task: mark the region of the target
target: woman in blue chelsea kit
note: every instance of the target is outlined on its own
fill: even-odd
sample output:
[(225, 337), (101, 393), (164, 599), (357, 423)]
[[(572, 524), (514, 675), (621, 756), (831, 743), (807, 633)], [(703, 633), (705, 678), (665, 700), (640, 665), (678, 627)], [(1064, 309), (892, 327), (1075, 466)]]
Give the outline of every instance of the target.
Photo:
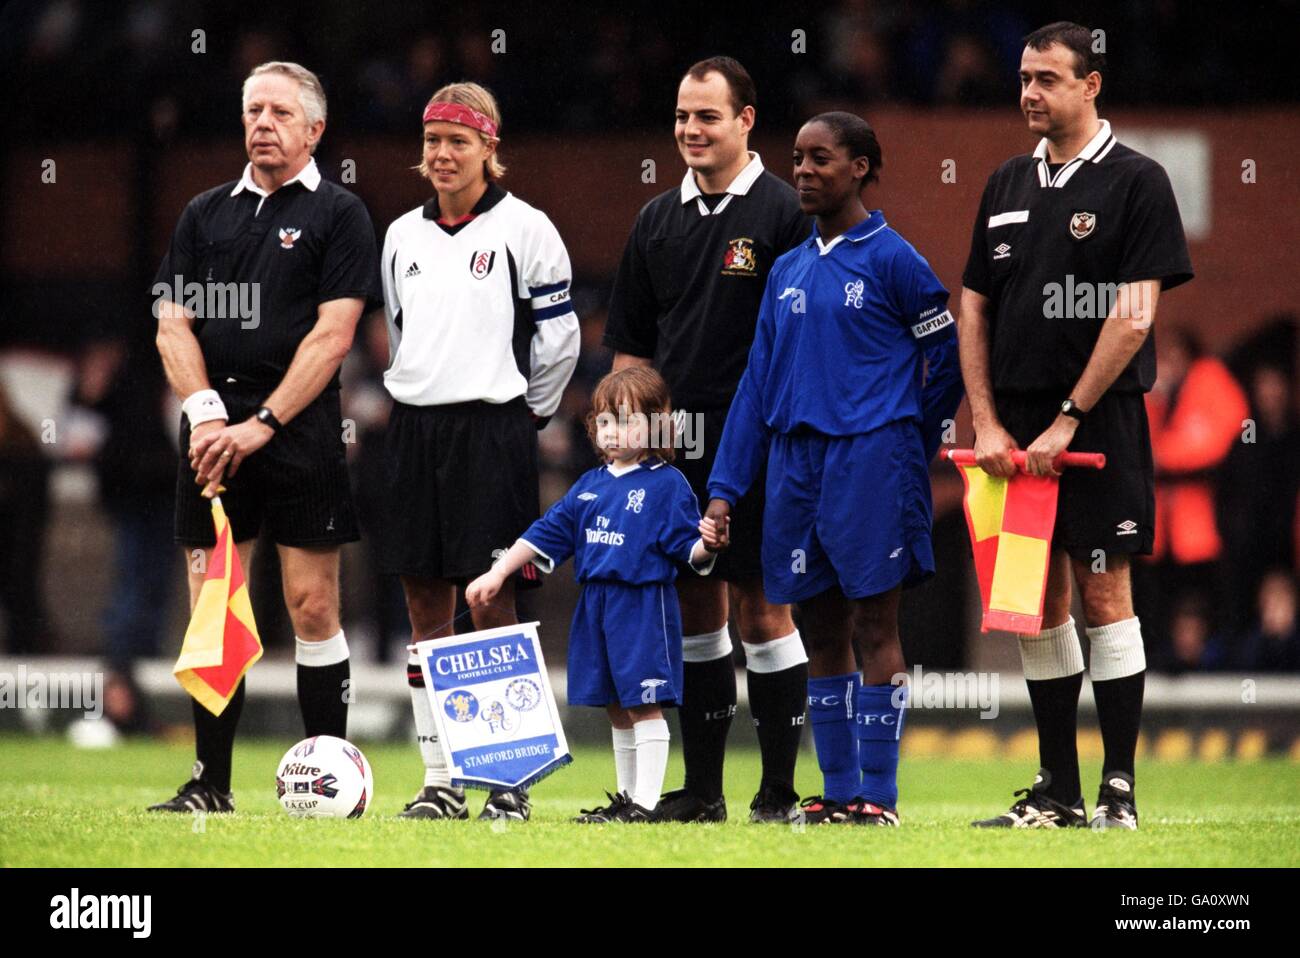
[(702, 575), (712, 570), (713, 554), (726, 547), (726, 524), (700, 519), (696, 498), (684, 476), (673, 465), (673, 432), (668, 388), (658, 373), (647, 367), (633, 367), (605, 376), (595, 390), (587, 428), (605, 464), (584, 474), (565, 496), (532, 525), (491, 570), (470, 583), (465, 594), (471, 608), (487, 605), (509, 577), (531, 561), (547, 572), (571, 556), (575, 556), (575, 577), (583, 585), (571, 629), (568, 660), (568, 703), (606, 708), (612, 722), (617, 788), (608, 806), (583, 812), (578, 822), (653, 821), (667, 766), (669, 731), (661, 707), (679, 702), (682, 685), (682, 635), (675, 581), (678, 563), (688, 564)]
[(881, 210), (867, 211), (861, 197), (881, 166), (881, 148), (871, 127), (855, 114), (836, 112), (818, 115), (801, 127), (794, 147), (794, 179), (802, 210), (815, 217), (814, 235), (776, 260), (767, 280), (750, 357), (729, 414), (709, 484), (707, 516), (722, 522), (767, 463), (767, 479), (762, 551), (764, 590), (772, 603), (798, 603), (809, 656), (808, 706), (825, 791), (802, 804), (808, 823), (898, 824), (896, 775), (906, 696), (891, 680), (906, 671), (896, 623), (900, 589), (919, 583), (934, 572), (928, 463), (962, 394), (954, 320), (947, 308), (948, 293), (920, 254), (886, 223)]

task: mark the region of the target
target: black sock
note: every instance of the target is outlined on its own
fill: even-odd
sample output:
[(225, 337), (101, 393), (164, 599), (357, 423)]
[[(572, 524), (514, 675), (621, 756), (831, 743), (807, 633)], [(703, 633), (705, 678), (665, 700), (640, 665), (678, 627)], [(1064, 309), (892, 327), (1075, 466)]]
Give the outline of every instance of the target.
[(1103, 774), (1119, 771), (1133, 776), (1135, 771), (1135, 754), (1140, 725), (1144, 692), (1145, 670), (1130, 676), (1092, 683), (1104, 749)]
[(347, 713), (350, 696), (350, 659), (346, 659), (335, 664), (320, 666), (297, 665), (297, 681), (299, 702), (304, 723), (306, 736), (327, 735), (346, 738)]
[(1081, 797), (1077, 745), (1077, 708), (1083, 673), (1047, 680), (1028, 680), (1027, 683), (1038, 733), (1041, 765), (1051, 773), (1051, 779), (1047, 793), (1050, 797), (1066, 804), (1072, 804)]
[(735, 712), (736, 700), (735, 666), (729, 654), (708, 662), (684, 662), (683, 702), (679, 709), (687, 791), (704, 801), (713, 801), (723, 795), (723, 768), (726, 738)]
[(237, 727), (245, 696), (245, 682), (241, 680), (237, 690), (220, 716), (215, 716), (196, 700), (192, 701), (196, 738), (196, 757), (203, 765), (203, 777), (212, 787), (224, 793), (230, 792), (233, 746)]
[(765, 673), (747, 671), (749, 703), (759, 742), (762, 761), (762, 783), (792, 790), (797, 756), (803, 729), (807, 695), (808, 668), (806, 662), (777, 672)]

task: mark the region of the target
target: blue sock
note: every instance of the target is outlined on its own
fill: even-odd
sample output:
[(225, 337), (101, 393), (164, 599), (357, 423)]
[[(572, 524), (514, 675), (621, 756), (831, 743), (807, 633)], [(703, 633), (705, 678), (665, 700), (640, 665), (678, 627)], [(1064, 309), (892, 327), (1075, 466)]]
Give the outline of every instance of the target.
[[(908, 690), (906, 686), (885, 685), (862, 686), (857, 692), (856, 705), (856, 725), (861, 773), (861, 786), (858, 795), (867, 801), (891, 810), (897, 807), (897, 772), (900, 741)], [(899, 704), (894, 705), (894, 697), (897, 692)]]
[(856, 761), (857, 751), (854, 739), (854, 702), (861, 688), (861, 678), (858, 673), (808, 678), (808, 707), (818, 762), (824, 778), (824, 797), (844, 804), (856, 796), (859, 790), (860, 774)]

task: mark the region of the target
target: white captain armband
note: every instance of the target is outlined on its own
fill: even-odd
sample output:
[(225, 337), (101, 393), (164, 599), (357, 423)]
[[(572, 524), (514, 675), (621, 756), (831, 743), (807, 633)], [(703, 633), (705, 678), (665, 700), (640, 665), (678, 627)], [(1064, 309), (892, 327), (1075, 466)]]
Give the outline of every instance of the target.
[(182, 405), (182, 409), (188, 420), (191, 428), (208, 421), (219, 420), (228, 420), (228, 414), (223, 402), (216, 390), (210, 389), (203, 389), (195, 392), (185, 399)]
[(950, 310), (944, 309), (936, 315), (925, 318), (926, 314), (933, 314), (940, 307), (935, 307), (922, 316), (921, 320), (911, 326), (911, 331), (914, 338), (920, 339), (954, 323)]

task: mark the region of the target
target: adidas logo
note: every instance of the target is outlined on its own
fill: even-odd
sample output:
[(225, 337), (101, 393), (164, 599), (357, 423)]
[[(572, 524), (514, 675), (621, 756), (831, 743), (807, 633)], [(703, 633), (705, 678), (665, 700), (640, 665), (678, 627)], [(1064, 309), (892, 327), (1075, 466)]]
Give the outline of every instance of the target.
[(421, 273), (417, 263), (413, 262), (404, 274), (404, 278), (411, 278), (420, 275)]

